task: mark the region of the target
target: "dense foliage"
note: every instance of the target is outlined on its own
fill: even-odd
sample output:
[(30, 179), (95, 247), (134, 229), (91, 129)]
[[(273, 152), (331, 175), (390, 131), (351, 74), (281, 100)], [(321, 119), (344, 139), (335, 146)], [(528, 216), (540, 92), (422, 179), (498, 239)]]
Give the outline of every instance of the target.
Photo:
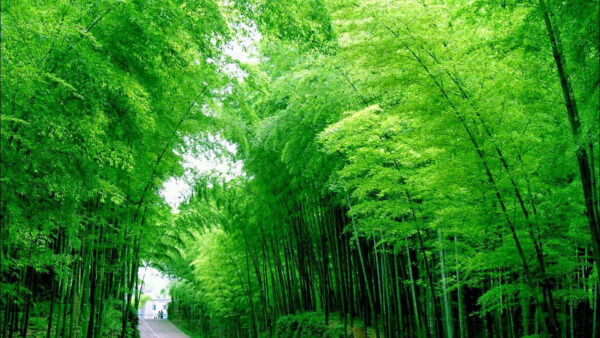
[[(169, 209), (156, 193), (162, 181), (181, 170), (178, 159), (171, 150), (185, 145), (184, 136), (208, 130), (214, 125), (200, 108), (209, 109), (212, 88), (219, 88), (221, 80), (215, 64), (207, 62), (210, 57), (217, 58), (219, 48), (228, 38), (227, 20), (216, 2), (157, 1), (114, 1), (2, 1), (2, 109), (1, 286), (2, 311), (0, 318), (2, 336), (112, 336), (128, 334), (133, 313), (132, 296), (137, 280), (137, 268), (144, 255), (144, 243), (169, 216)], [(30, 327), (30, 317), (41, 317), (45, 325)]]
[[(600, 279), (599, 10), (597, 1), (441, 1), (419, 0), (379, 1), (182, 1), (14, 2), (2, 0), (2, 66), (1, 335), (78, 336), (135, 335), (137, 292), (143, 282), (135, 273), (143, 261), (174, 277), (168, 318), (199, 336), (237, 337), (242, 336), (520, 337), (525, 336), (600, 337), (598, 284)], [(244, 163), (239, 175), (196, 174), (191, 197), (173, 214), (159, 194), (162, 181), (182, 175), (181, 153), (209, 152)], [(253, 36), (258, 49), (255, 63), (230, 60), (225, 47)]]

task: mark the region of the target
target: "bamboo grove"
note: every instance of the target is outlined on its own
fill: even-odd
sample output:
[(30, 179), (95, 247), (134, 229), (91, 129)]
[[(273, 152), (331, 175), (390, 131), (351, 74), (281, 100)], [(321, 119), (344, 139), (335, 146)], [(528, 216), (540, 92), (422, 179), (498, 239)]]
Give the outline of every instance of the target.
[[(144, 267), (153, 266), (171, 277), (169, 319), (196, 337), (600, 337), (600, 211), (599, 5), (597, 1), (326, 0), (278, 1), (157, 1), (125, 0), (29, 2), (2, 0), (2, 47), (0, 336), (7, 337), (136, 337)], [(170, 179), (184, 177), (193, 191), (173, 213), (163, 196), (162, 185)], [(194, 172), (185, 161), (211, 153), (213, 161), (241, 163), (241, 172)], [(255, 50), (252, 58), (238, 57), (232, 51), (249, 42)]]
[(183, 142), (182, 135), (207, 128), (211, 122), (195, 108), (198, 102), (207, 101), (211, 95), (209, 87), (217, 86), (220, 80), (216, 66), (199, 57), (215, 55), (228, 34), (226, 18), (215, 3), (194, 3), (184, 8), (173, 2), (162, 5), (143, 1), (2, 1), (2, 169), (1, 229), (2, 237), (1, 293), (2, 303), (0, 332), (2, 336), (92, 337), (129, 336), (136, 331), (134, 291), (138, 282), (137, 270), (144, 253), (149, 223), (159, 222), (163, 213), (169, 213), (155, 192), (165, 178), (178, 170), (177, 158), (171, 150)]

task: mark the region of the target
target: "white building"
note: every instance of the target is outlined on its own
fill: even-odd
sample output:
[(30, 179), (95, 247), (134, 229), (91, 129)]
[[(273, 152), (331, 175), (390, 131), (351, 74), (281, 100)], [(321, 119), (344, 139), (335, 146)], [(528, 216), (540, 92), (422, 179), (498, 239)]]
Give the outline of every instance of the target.
[(167, 319), (167, 310), (170, 300), (168, 283), (169, 285), (170, 280), (155, 269), (148, 267), (139, 271), (138, 276), (144, 281), (140, 297), (140, 308), (138, 308), (138, 317), (141, 319), (150, 319), (159, 318), (159, 312), (162, 311), (163, 315), (163, 319)]
[(152, 319), (159, 318), (159, 312), (162, 311), (163, 315), (163, 319), (167, 319), (167, 308), (171, 298), (156, 298), (152, 299), (146, 301), (142, 307), (138, 311), (138, 315), (140, 319)]

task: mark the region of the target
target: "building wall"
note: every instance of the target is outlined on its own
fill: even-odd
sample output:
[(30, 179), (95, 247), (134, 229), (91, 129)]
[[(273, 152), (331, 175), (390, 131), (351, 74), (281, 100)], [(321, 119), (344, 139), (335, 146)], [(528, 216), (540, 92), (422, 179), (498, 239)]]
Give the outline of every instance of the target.
[(140, 319), (151, 319), (158, 318), (158, 313), (162, 310), (164, 314), (163, 318), (167, 319), (167, 306), (171, 299), (151, 299), (153, 300), (148, 300), (140, 310), (138, 310), (138, 315)]

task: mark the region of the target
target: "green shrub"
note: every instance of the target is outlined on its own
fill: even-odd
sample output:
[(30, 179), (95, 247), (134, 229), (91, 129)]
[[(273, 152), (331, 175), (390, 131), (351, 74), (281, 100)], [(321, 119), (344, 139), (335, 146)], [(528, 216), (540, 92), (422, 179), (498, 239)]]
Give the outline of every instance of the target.
[(341, 324), (331, 325), (326, 325), (323, 314), (315, 312), (307, 312), (294, 315), (283, 316), (278, 319), (275, 332), (278, 337), (304, 338), (319, 337), (333, 338), (346, 337), (345, 330)]

